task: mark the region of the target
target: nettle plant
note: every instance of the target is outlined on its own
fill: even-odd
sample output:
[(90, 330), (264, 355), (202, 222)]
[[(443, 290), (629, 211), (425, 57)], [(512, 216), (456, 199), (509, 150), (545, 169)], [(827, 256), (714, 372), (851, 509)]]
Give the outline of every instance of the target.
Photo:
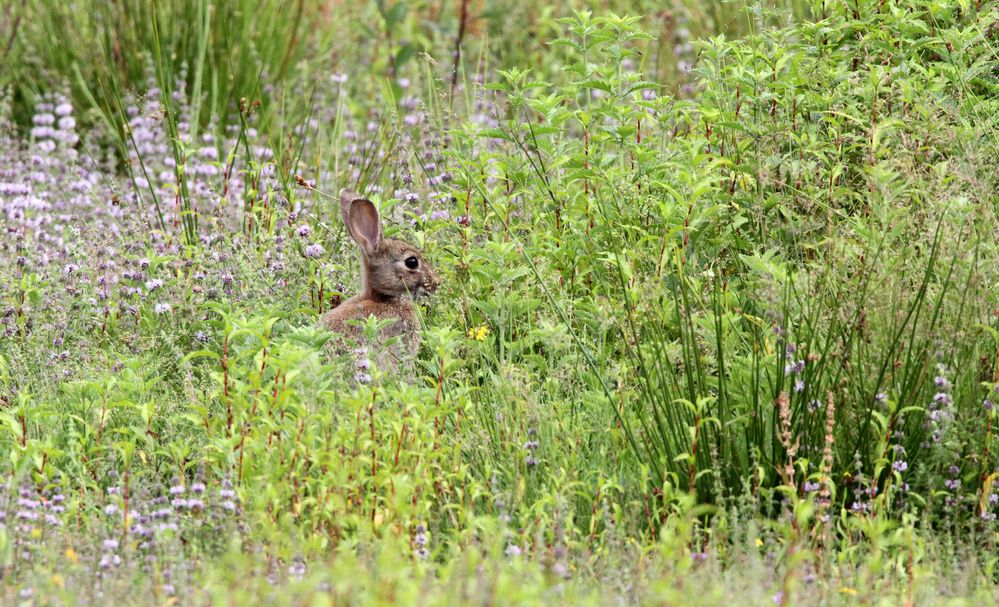
[[(993, 417), (989, 392), (996, 382), (995, 295), (985, 287), (995, 275), (996, 248), (987, 235), (995, 229), (995, 133), (982, 118), (997, 104), (983, 70), (994, 54), (985, 34), (996, 22), (995, 11), (907, 3), (828, 3), (815, 7), (819, 21), (730, 41), (721, 37), (699, 44), (697, 94), (692, 100), (674, 99), (640, 77), (644, 36), (633, 19), (578, 14), (564, 21), (567, 35), (556, 42), (563, 80), (557, 88), (521, 70), (502, 71), (481, 97), (499, 94), (495, 125), (473, 125), (458, 141), (462, 171), (456, 182), (478, 227), (509, 246), (473, 265), (474, 252), (458, 259), (471, 269), (458, 289), (469, 295), (465, 315), (473, 329), (484, 317), (529, 334), (547, 317), (557, 321), (562, 343), (572, 344), (574, 376), (617, 423), (638, 467), (649, 469), (652, 484), (685, 487), (709, 502), (742, 492), (747, 478), (752, 492), (768, 496), (778, 486), (856, 511), (885, 511), (941, 500), (921, 498), (957, 485), (939, 480), (958, 460), (963, 495), (948, 500), (974, 519), (988, 521), (995, 459), (988, 447)], [(483, 301), (478, 285), (507, 283), (507, 249), (519, 257), (518, 280), (529, 285)], [(515, 359), (549, 378), (545, 340), (536, 340)], [(945, 441), (937, 426), (951, 428), (963, 439)], [(557, 402), (561, 389), (547, 384), (544, 398)], [(617, 354), (630, 362), (623, 368), (611, 364)]]

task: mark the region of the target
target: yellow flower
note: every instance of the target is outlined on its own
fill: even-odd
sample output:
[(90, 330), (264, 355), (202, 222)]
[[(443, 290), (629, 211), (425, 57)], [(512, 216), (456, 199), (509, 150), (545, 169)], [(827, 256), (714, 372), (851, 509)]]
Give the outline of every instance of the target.
[(64, 584), (64, 580), (62, 576), (58, 574), (53, 574), (51, 580), (52, 584), (56, 586), (61, 589), (64, 589), (65, 585)]
[(473, 327), (468, 330), (467, 335), (469, 339), (473, 339), (477, 341), (484, 341), (489, 332), (488, 326), (484, 324), (479, 327)]
[(761, 547), (765, 544), (763, 542), (760, 538), (756, 538), (755, 541), (755, 543), (757, 547)]
[(844, 594), (848, 594), (852, 596), (856, 596), (859, 592), (857, 590), (851, 587), (840, 587), (839, 592)]
[(64, 554), (65, 554), (66, 558), (74, 564), (78, 564), (79, 560), (78, 556), (76, 552), (73, 548), (67, 548)]

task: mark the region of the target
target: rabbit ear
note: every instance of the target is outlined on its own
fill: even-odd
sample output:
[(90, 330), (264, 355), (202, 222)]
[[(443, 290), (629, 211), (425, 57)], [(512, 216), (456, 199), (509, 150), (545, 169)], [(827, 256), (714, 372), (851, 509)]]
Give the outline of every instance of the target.
[(344, 223), (351, 236), (358, 244), (365, 254), (372, 254), (380, 247), (382, 236), (378, 214), (373, 204), (356, 192), (348, 189), (341, 189), (340, 194), (340, 206)]
[(340, 198), (340, 205), (342, 217), (344, 223), (352, 237), (356, 238), (353, 233), (350, 223), (350, 213), (351, 203), (356, 199), (363, 198), (356, 192), (345, 188), (340, 190), (339, 194)]
[(355, 240), (366, 255), (372, 255), (376, 253), (381, 245), (382, 237), (380, 222), (377, 210), (371, 201), (363, 198), (357, 198), (351, 203), (348, 224)]

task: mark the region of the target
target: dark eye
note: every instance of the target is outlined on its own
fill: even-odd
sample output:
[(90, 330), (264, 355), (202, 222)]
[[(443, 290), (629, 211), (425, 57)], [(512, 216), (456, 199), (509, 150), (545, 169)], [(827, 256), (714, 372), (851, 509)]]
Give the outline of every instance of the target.
[(419, 266), (419, 262), (418, 258), (414, 256), (410, 256), (405, 260), (405, 264), (407, 268), (416, 270)]

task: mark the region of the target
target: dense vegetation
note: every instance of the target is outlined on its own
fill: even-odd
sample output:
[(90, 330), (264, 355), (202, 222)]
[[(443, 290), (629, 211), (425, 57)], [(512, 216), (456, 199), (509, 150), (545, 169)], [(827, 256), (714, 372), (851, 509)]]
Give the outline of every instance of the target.
[[(999, 390), (999, 6), (975, 1), (867, 0), (693, 5), (634, 2), (376, 2), (357, 7), (323, 2), (30, 0), (0, 9), (0, 483), (0, 604), (612, 604), (909, 605), (987, 605), (998, 601), (999, 473), (992, 435)], [(394, 234), (420, 246), (444, 278), (436, 295), (422, 306), (423, 341), (415, 373), (375, 368), (376, 351), (334, 355), (316, 318), (357, 291), (357, 256), (340, 220), (335, 192), (349, 186), (371, 196)]]

